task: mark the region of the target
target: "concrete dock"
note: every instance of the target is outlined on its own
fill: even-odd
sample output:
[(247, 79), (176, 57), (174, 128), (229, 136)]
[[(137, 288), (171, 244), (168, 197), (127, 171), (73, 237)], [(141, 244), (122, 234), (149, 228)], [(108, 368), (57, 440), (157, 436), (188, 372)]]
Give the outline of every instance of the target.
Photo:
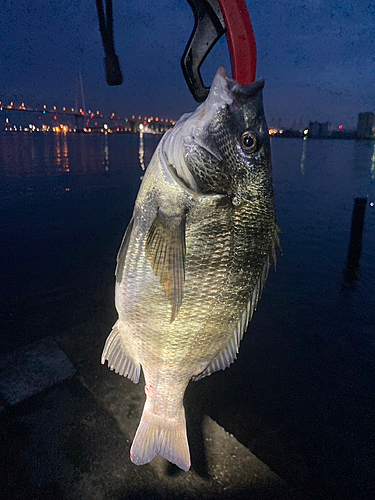
[[(139, 421), (145, 398), (143, 379), (136, 385), (99, 364), (103, 337), (89, 332), (84, 324), (56, 337), (45, 338), (21, 348), (3, 357), (0, 363), (0, 391), (1, 397), (0, 438), (2, 499), (118, 500), (123, 499), (238, 499), (242, 498), (275, 500), (305, 498), (297, 489), (290, 486), (240, 442), (194, 404), (198, 382), (187, 394), (186, 401), (189, 439), (192, 462), (191, 470), (185, 473), (158, 456), (148, 465), (138, 467), (130, 462), (129, 449)], [(95, 329), (102, 332), (100, 323)]]

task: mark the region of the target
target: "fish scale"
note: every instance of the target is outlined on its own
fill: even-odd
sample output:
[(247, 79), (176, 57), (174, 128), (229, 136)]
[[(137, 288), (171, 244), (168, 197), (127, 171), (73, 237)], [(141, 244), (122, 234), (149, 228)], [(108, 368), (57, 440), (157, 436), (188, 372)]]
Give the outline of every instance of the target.
[(107, 360), (110, 368), (138, 383), (141, 368), (145, 377), (146, 400), (140, 423), (131, 448), (131, 460), (138, 465), (146, 463), (159, 454), (185, 470), (190, 467), (183, 397), (188, 383), (228, 367), (237, 357), (241, 340), (262, 293), (270, 265), (275, 259), (278, 236), (273, 195), (269, 138), (262, 105), (262, 82), (242, 86), (227, 76), (224, 69), (219, 68), (207, 99), (195, 112), (183, 116), (172, 130), (163, 137), (146, 171), (136, 202), (132, 219), (126, 232), (118, 256), (116, 272), (116, 306), (119, 318), (108, 338), (102, 356), (102, 364)]

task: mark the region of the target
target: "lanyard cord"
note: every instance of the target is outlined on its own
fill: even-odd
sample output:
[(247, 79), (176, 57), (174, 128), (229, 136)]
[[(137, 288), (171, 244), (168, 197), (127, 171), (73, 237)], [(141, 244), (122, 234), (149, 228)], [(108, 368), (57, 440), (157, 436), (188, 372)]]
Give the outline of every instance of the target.
[(105, 62), (106, 80), (108, 85), (121, 85), (123, 80), (118, 58), (115, 52), (113, 33), (113, 15), (112, 0), (104, 0), (106, 5), (106, 14), (104, 11), (103, 0), (96, 0), (97, 12), (98, 13), (99, 27), (105, 54)]

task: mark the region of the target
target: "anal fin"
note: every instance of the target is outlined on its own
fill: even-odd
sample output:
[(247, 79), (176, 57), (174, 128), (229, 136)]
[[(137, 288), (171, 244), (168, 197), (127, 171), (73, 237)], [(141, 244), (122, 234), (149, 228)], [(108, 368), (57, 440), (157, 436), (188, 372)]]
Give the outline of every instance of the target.
[(231, 338), (229, 343), (221, 350), (218, 353), (214, 358), (203, 371), (199, 374), (192, 377), (192, 381), (197, 381), (205, 377), (210, 375), (216, 371), (223, 370), (228, 367), (234, 362), (237, 357), (238, 350), (237, 345), (237, 332), (231, 337)]
[(120, 375), (127, 377), (135, 383), (138, 383), (140, 374), (140, 364), (133, 361), (129, 355), (126, 355), (122, 346), (118, 323), (118, 321), (114, 326), (112, 331), (106, 340), (101, 359), (101, 363), (104, 364), (107, 359), (110, 370), (113, 370)]

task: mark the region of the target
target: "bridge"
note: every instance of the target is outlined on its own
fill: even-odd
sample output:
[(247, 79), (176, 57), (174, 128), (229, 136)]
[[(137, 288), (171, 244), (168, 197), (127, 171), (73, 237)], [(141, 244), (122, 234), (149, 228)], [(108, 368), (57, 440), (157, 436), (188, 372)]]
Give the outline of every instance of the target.
[[(42, 107), (36, 108), (25, 105), (25, 103), (17, 104), (13, 102), (5, 104), (0, 100), (0, 117), (4, 115), (5, 123), (4, 130), (9, 131), (43, 131), (84, 132), (88, 133), (93, 132), (122, 133), (137, 133), (140, 129), (145, 133), (163, 133), (174, 126), (175, 121), (167, 118), (140, 116), (133, 115), (129, 118), (119, 116), (114, 112), (109, 115), (102, 114), (100, 111), (86, 110), (77, 107), (73, 108), (52, 106), (43, 105)], [(38, 124), (19, 125), (21, 122), (25, 123), (25, 116), (32, 115), (38, 116)], [(18, 124), (14, 123), (17, 116)]]

